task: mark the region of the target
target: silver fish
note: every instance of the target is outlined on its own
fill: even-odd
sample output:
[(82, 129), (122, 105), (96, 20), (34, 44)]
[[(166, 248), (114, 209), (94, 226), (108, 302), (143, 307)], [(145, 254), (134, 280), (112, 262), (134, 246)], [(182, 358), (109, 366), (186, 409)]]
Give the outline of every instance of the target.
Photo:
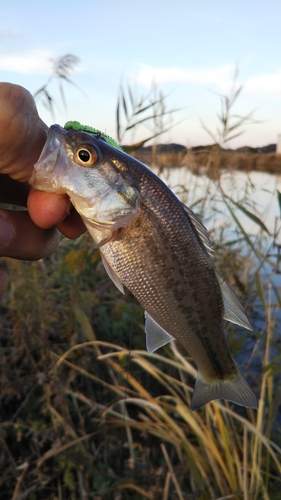
[(180, 202), (168, 187), (145, 165), (109, 144), (103, 135), (94, 135), (78, 130), (67, 130), (54, 124), (50, 129), (47, 140), (30, 181), (35, 188), (45, 191), (67, 194), (80, 215), (100, 251), (106, 271), (120, 291), (124, 292), (123, 285), (133, 293), (145, 310), (146, 347), (150, 353), (176, 338), (194, 359), (198, 369), (198, 374), (191, 402), (191, 408), (195, 410), (212, 400), (222, 398), (246, 407), (257, 408), (257, 398), (231, 357), (223, 328), (223, 318), (249, 329), (250, 325), (243, 308), (235, 294), (218, 271), (211, 259), (212, 248), (206, 228), (192, 211)]

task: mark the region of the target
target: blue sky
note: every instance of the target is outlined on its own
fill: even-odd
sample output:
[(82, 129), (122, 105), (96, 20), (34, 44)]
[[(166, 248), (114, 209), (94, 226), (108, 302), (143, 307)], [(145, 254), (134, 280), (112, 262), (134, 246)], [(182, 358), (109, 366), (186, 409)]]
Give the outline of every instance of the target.
[[(218, 125), (217, 114), (220, 110), (219, 94), (227, 93), (231, 87), (235, 66), (239, 68), (238, 83), (243, 85), (243, 91), (233, 110), (237, 115), (245, 115), (255, 109), (254, 118), (258, 123), (245, 125), (243, 135), (228, 144), (232, 147), (244, 145), (260, 146), (277, 141), (277, 134), (281, 133), (281, 2), (277, 0), (227, 0), (176, 0), (167, 2), (163, 0), (115, 0), (71, 2), (63, 0), (50, 0), (42, 2), (38, 0), (0, 0), (0, 80), (13, 82), (24, 86), (33, 93), (46, 82), (52, 70), (51, 59), (70, 53), (74, 54), (81, 60), (71, 78), (84, 93), (68, 85), (64, 86), (67, 103), (67, 112), (63, 108), (58, 91), (57, 82), (53, 82), (49, 90), (58, 103), (55, 121), (62, 124), (71, 118), (103, 130), (116, 138), (116, 126), (115, 113), (119, 84), (129, 82), (137, 96), (147, 93), (153, 81), (157, 83), (160, 90), (167, 95), (166, 104), (168, 108), (183, 108), (174, 118), (174, 122), (181, 122), (162, 137), (161, 141), (178, 142), (188, 146), (211, 143), (211, 139), (201, 125), (202, 120), (213, 133)], [(143, 126), (134, 137), (128, 134), (124, 139), (125, 143), (148, 136), (151, 132)], [(54, 120), (39, 102), (38, 107), (43, 119), (50, 125)]]

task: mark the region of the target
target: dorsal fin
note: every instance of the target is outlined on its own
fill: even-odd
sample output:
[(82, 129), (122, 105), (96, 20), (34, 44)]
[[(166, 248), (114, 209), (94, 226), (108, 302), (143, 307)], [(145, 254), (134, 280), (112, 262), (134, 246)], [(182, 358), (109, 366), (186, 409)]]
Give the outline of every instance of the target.
[(188, 207), (186, 205), (182, 204), (182, 206), (197, 233), (197, 234), (207, 253), (211, 256), (212, 256), (213, 252), (212, 244), (211, 243), (208, 232), (206, 228), (201, 221), (198, 216), (196, 216), (192, 210)]
[(223, 300), (224, 310), (224, 319), (241, 326), (247, 329), (252, 330), (251, 326), (244, 309), (238, 298), (225, 279), (216, 268), (214, 265), (215, 271), (221, 290)]
[(153, 319), (145, 310), (145, 322), (146, 344), (147, 350), (149, 354), (153, 353), (154, 351), (172, 341), (175, 339), (153, 320)]
[[(244, 309), (238, 298), (225, 279), (219, 272), (214, 264), (213, 266), (220, 286), (223, 300), (224, 310), (224, 319), (239, 325), (247, 329), (252, 330), (252, 329)], [(193, 212), (190, 208), (183, 204), (183, 207), (197, 234), (207, 253), (211, 257), (213, 253), (213, 249), (209, 237), (208, 231), (197, 216)]]

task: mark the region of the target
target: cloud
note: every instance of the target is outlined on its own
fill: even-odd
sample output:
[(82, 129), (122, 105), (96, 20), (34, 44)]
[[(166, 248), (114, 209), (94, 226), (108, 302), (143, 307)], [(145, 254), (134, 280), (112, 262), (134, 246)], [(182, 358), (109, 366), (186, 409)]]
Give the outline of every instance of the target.
[(51, 54), (49, 51), (44, 50), (21, 54), (0, 55), (0, 70), (13, 72), (25, 74), (50, 74), (52, 69)]
[(281, 96), (281, 69), (278, 73), (267, 73), (254, 76), (248, 79), (244, 86), (243, 92), (256, 95), (266, 95)]
[(6, 38), (15, 37), (19, 35), (20, 33), (20, 31), (10, 27), (2, 26), (0, 24), (0, 38)]
[[(212, 68), (185, 69), (176, 67), (165, 68), (148, 66), (150, 65), (140, 64), (140, 71), (136, 74), (135, 79), (139, 84), (145, 87), (150, 87), (152, 83), (162, 84), (167, 82), (196, 84), (199, 85), (214, 85), (218, 87), (219, 91), (226, 93), (230, 90), (233, 84), (233, 79), (235, 72), (235, 64), (228, 64)], [(269, 73), (259, 74), (249, 78), (246, 82), (243, 83), (236, 80), (237, 86), (243, 84), (243, 94), (281, 96), (281, 69), (275, 73)]]
[(233, 64), (224, 65), (216, 68), (201, 68), (188, 70), (176, 67), (165, 68), (153, 67), (143, 64), (141, 64), (141, 68), (136, 77), (138, 83), (146, 87), (150, 87), (153, 82), (160, 84), (168, 82), (178, 82), (196, 84), (215, 84), (222, 90), (229, 90), (230, 86), (232, 85), (235, 68)]

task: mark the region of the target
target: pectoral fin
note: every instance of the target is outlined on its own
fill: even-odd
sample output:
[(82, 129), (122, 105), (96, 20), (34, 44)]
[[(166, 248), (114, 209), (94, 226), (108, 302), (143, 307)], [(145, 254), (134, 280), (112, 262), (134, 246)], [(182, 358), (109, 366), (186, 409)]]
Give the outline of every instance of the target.
[(113, 231), (110, 227), (109, 229), (97, 226), (97, 225), (90, 223), (87, 219), (83, 218), (83, 221), (88, 231), (93, 239), (95, 243), (95, 248), (100, 248), (111, 240), (113, 233)]
[(102, 252), (100, 252), (102, 258), (103, 264), (108, 275), (120, 292), (124, 294), (124, 289), (123, 285), (118, 277), (106, 260)]
[[(111, 240), (113, 233), (112, 229), (106, 229), (102, 228), (90, 223), (87, 219), (83, 218), (83, 221), (95, 243), (96, 248), (100, 248)], [(124, 288), (119, 278), (114, 271), (105, 258), (101, 250), (100, 252), (104, 267), (108, 275), (120, 292), (124, 294)]]
[(145, 322), (146, 344), (147, 350), (149, 354), (153, 353), (154, 351), (172, 341), (175, 340), (174, 338), (155, 322), (147, 312), (145, 312)]
[(215, 267), (216, 275), (221, 289), (223, 301), (224, 309), (224, 319), (241, 326), (247, 329), (252, 330), (252, 328), (248, 319), (245, 311), (237, 296), (228, 284), (225, 279), (219, 272)]

